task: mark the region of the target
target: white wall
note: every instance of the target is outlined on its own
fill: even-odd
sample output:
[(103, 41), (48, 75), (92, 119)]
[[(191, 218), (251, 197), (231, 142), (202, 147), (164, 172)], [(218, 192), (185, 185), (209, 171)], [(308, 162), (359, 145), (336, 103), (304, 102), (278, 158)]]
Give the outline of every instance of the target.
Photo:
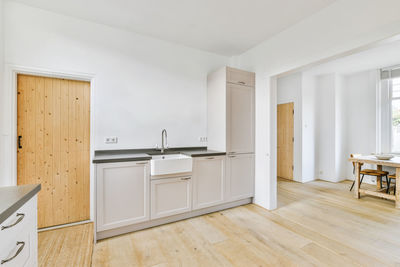
[(316, 113), (316, 121), (315, 125), (316, 133), (315, 145), (316, 149), (315, 163), (316, 169), (316, 177), (323, 180), (332, 180), (336, 176), (335, 169), (335, 88), (335, 74), (328, 74), (326, 75), (321, 75), (316, 77), (316, 97), (317, 101), (315, 113)]
[[(377, 70), (370, 70), (344, 76), (344, 85), (346, 89), (344, 97), (346, 100), (346, 128), (347, 146), (346, 154), (349, 155), (352, 153), (369, 154), (377, 152), (376, 143), (376, 112), (377, 108), (376, 103), (376, 97), (377, 93), (376, 86), (378, 77), (377, 74)], [(347, 164), (345, 177), (352, 180), (353, 177), (351, 164)]]
[(293, 162), (294, 168), (293, 177), (295, 181), (302, 182), (302, 120), (302, 73), (295, 73), (295, 74), (283, 77), (277, 80), (277, 104), (281, 104), (293, 102), (294, 104), (294, 141)]
[(335, 181), (341, 181), (346, 179), (346, 167), (351, 165), (347, 160), (349, 156), (347, 151), (348, 143), (348, 137), (346, 131), (346, 122), (349, 115), (349, 112), (346, 104), (348, 99), (346, 94), (347, 90), (344, 81), (344, 76), (336, 74), (335, 81), (335, 175), (334, 177)]
[[(95, 120), (94, 132), (95, 136), (95, 149), (139, 148), (152, 147), (161, 142), (161, 130), (165, 127), (168, 131), (169, 146), (203, 146), (208, 144), (199, 142), (199, 136), (206, 136), (206, 88), (207, 76), (209, 72), (225, 65), (229, 62), (229, 58), (146, 37), (106, 26), (64, 16), (12, 2), (5, 1), (5, 60), (7, 64), (46, 69), (56, 71), (93, 74), (95, 78), (95, 101), (93, 109)], [(7, 94), (0, 104), (4, 109), (3, 124), (3, 142), (8, 146), (2, 150), (2, 160), (8, 160), (6, 155), (11, 148), (10, 124), (11, 112), (10, 98)], [(105, 136), (118, 136), (118, 145), (104, 145)]]
[[(4, 24), (4, 15), (3, 0), (0, 0), (0, 100), (5, 98), (3, 87), (4, 89), (4, 36), (4, 32), (3, 28)], [(0, 171), (1, 170), (5, 169), (6, 167), (4, 160), (2, 160), (2, 155), (6, 145), (4, 135), (4, 126), (1, 122), (5, 120), (6, 118), (5, 111), (3, 106), (0, 106)], [(0, 177), (0, 185), (1, 187), (4, 183)]]
[(256, 72), (256, 179), (256, 191), (255, 202), (260, 205), (273, 210), (276, 206), (276, 127), (275, 121), (276, 113), (276, 90), (271, 90), (274, 80), (270, 81), (272, 76), (326, 58), (345, 52), (400, 33), (400, 1), (394, 0), (339, 0), (326, 8), (295, 25), (239, 56), (234, 58), (235, 66)]
[(316, 119), (317, 113), (315, 112), (316, 108), (317, 101), (316, 96), (316, 80), (314, 76), (303, 73), (302, 86), (302, 129), (302, 144), (303, 142), (302, 151), (302, 181), (305, 182), (311, 181), (315, 179), (316, 141), (315, 143), (316, 135)]

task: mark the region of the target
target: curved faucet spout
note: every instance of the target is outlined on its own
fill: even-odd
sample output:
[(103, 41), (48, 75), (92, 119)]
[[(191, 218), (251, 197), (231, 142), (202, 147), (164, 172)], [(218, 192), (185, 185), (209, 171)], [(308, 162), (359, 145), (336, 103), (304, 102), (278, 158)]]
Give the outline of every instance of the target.
[(164, 152), (166, 148), (167, 143), (168, 145), (167, 138), (167, 131), (168, 130), (164, 129), (162, 131), (162, 142), (161, 149), (161, 153), (165, 153)]

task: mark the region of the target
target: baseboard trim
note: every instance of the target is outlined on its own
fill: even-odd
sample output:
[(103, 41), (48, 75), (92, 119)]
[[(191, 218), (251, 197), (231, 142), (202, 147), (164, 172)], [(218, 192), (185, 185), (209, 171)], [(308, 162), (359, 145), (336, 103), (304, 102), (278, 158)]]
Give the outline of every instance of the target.
[(96, 240), (99, 240), (140, 230), (174, 222), (206, 214), (223, 210), (251, 203), (253, 198), (245, 198), (247, 199), (240, 200), (219, 205), (189, 212), (185, 213), (164, 218), (157, 219), (146, 222), (136, 224), (99, 232), (96, 233)]
[(62, 228), (73, 226), (89, 223), (90, 223), (94, 222), (90, 220), (87, 220), (83, 221), (77, 222), (66, 224), (65, 224), (54, 226), (43, 228), (38, 229), (37, 231), (40, 232), (46, 231), (53, 230), (57, 229)]

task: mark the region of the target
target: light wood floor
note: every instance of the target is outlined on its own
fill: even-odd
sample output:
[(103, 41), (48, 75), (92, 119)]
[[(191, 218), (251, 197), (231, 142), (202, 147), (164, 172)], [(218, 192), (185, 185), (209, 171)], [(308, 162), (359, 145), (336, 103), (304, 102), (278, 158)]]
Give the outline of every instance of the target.
[(85, 224), (79, 225), (47, 231), (39, 232), (38, 237), (38, 262), (39, 266), (48, 267), (90, 266), (91, 264), (93, 248), (93, 223), (89, 223)]
[(348, 191), (350, 182), (336, 183), (318, 181), (302, 184), (278, 179), (278, 194), (279, 208), (271, 212), (252, 204), (227, 210), (100, 241), (95, 245), (93, 255), (93, 266), (257, 266), (400, 266), (400, 211), (395, 209), (393, 202), (370, 197), (363, 197), (359, 200), (353, 198), (353, 194)]

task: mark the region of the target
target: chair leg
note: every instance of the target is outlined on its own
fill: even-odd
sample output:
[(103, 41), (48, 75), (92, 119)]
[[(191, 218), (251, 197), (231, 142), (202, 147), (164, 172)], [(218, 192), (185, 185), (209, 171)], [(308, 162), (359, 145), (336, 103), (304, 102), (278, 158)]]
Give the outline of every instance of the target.
[[(355, 182), (354, 180), (350, 189), (351, 192), (355, 184)], [(363, 180), (364, 176), (364, 173), (361, 178), (359, 186), (360, 184), (360, 187)]]
[(388, 179), (386, 176), (387, 182), (387, 188), (386, 193), (390, 194), (390, 188), (391, 182), (391, 178)]
[(351, 192), (355, 184), (355, 182), (354, 180), (350, 189)]

